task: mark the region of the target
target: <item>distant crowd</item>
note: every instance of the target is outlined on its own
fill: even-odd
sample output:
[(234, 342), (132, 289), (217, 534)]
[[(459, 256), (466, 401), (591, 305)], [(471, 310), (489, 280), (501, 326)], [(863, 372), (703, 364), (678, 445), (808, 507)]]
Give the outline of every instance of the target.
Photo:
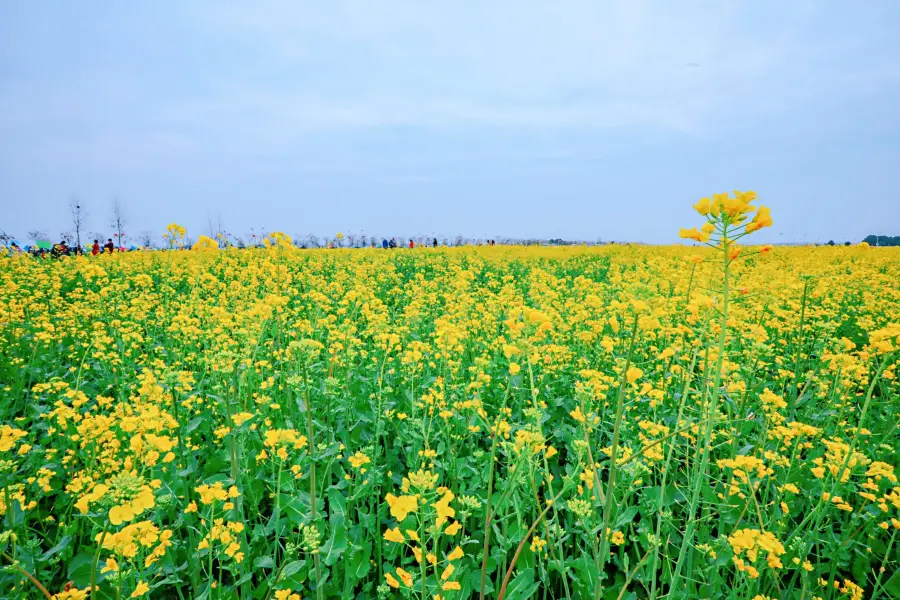
[(90, 247), (83, 248), (76, 244), (70, 245), (64, 240), (54, 244), (47, 242), (39, 242), (35, 244), (22, 247), (15, 241), (11, 242), (8, 249), (10, 255), (15, 256), (27, 254), (39, 258), (59, 258), (65, 256), (71, 256), (87, 254), (96, 256), (103, 253), (124, 252), (138, 250), (134, 247), (126, 248), (121, 246), (117, 247), (110, 238), (101, 246), (100, 241), (95, 239)]
[[(63, 240), (55, 244), (47, 242), (38, 242), (34, 245), (20, 246), (15, 240), (9, 245), (8, 251), (11, 256), (30, 255), (39, 258), (60, 258), (66, 256), (111, 254), (117, 252), (126, 252), (150, 249), (145, 248), (117, 246), (110, 237), (105, 244), (101, 245), (99, 240), (94, 240), (91, 246), (82, 247), (77, 244), (70, 245), (67, 241)], [(433, 238), (430, 244), (426, 241), (409, 239), (408, 248), (431, 246), (436, 248), (440, 245), (437, 238)], [(381, 244), (382, 249), (394, 249), (406, 246), (395, 238), (383, 238)], [(477, 245), (496, 246), (496, 240), (485, 240), (483, 244)], [(377, 242), (373, 238), (370, 242), (370, 248), (377, 248)], [(299, 248), (306, 249), (306, 245), (300, 245)], [(333, 248), (333, 243), (327, 246)]]
[[(383, 249), (395, 249), (400, 247), (395, 237), (388, 240), (383, 238), (381, 245)], [(412, 239), (410, 239), (408, 245), (409, 248), (413, 248), (417, 246), (416, 242)], [(433, 238), (431, 246), (437, 248), (439, 244), (437, 238)], [(495, 246), (495, 241), (493, 240), (486, 240), (484, 245)], [(371, 247), (376, 248), (376, 242), (373, 238), (371, 241)], [(427, 245), (427, 244), (420, 241), (418, 244), (419, 247)]]

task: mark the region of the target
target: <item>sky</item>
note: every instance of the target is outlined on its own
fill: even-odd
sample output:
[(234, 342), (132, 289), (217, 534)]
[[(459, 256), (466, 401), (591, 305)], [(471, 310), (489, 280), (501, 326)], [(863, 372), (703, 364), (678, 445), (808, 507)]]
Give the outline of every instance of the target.
[(860, 240), (868, 234), (900, 235), (900, 31), (900, 1), (836, 2), (832, 0), (688, 0), (342, 1), (261, 0), (254, 2), (156, 0), (152, 2), (3, 0), (0, 4), (0, 229), (26, 240), (28, 231), (44, 230), (54, 237), (72, 228), (68, 205), (74, 197), (88, 212), (86, 231), (108, 235), (112, 200), (118, 198), (126, 213), (129, 234), (150, 231), (158, 238), (170, 221), (187, 226), (189, 237), (208, 232), (210, 218), (234, 234), (278, 230), (294, 235), (349, 233), (373, 235), (561, 238), (674, 243), (679, 229), (703, 223), (690, 204), (711, 193), (753, 189), (771, 210), (775, 226), (755, 235), (760, 243)]

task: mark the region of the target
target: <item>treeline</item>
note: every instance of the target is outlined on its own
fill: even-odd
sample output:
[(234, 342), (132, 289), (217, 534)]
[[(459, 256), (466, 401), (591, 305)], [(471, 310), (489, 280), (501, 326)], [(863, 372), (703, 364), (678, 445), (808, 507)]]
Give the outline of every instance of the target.
[(871, 246), (900, 246), (900, 236), (873, 235), (869, 235), (863, 240)]

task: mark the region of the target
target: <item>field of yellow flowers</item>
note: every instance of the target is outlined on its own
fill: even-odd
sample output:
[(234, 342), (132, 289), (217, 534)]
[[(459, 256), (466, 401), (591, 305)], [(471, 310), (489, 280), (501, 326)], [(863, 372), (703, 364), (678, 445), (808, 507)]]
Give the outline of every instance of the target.
[(681, 232), (702, 246), (508, 247), (397, 250), (297, 250), (280, 241), (262, 249), (143, 252), (45, 261), (23, 258), (0, 260), (0, 532), (2, 598), (138, 598), (296, 600), (308, 598), (605, 598), (900, 598), (900, 469), (900, 388), (897, 377), (900, 318), (900, 250), (875, 248), (762, 248), (736, 243), (772, 220), (739, 194), (697, 203), (706, 225)]

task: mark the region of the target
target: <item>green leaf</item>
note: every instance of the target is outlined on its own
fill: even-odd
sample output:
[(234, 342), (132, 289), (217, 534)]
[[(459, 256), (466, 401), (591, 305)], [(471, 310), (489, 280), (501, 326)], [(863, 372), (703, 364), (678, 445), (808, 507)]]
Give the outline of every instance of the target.
[(530, 545), (526, 544), (523, 548), (516, 565), (517, 569), (525, 569), (534, 568), (535, 564), (535, 554), (531, 551)]
[(900, 598), (900, 571), (897, 571), (885, 584), (884, 588), (891, 598)]
[(332, 518), (337, 517), (344, 518), (346, 515), (346, 499), (339, 489), (332, 487), (328, 492), (329, 507), (331, 512)]
[(320, 554), (324, 556), (324, 563), (328, 566), (334, 565), (347, 548), (347, 533), (343, 517), (334, 516), (330, 519), (331, 535), (330, 539), (320, 548)]
[[(649, 502), (655, 509), (656, 504), (659, 498), (660, 486), (653, 486), (645, 489), (642, 493), (642, 497), (645, 502)], [(662, 507), (668, 507), (675, 501), (676, 495), (676, 489), (674, 485), (667, 485), (663, 494)]]
[[(89, 586), (90, 582), (93, 560), (93, 554), (84, 552), (78, 554), (70, 561), (68, 571), (68, 579), (73, 581), (78, 588)], [(98, 565), (96, 580), (99, 581), (104, 578), (100, 572), (100, 566)]]
[(569, 559), (568, 566), (572, 568), (581, 587), (584, 594), (589, 594), (593, 592), (599, 580), (599, 574), (594, 560), (586, 553), (577, 559)]
[(188, 434), (195, 430), (206, 420), (202, 417), (197, 417), (190, 421), (190, 422), (185, 429), (185, 433)]
[(347, 567), (347, 571), (351, 579), (357, 581), (363, 579), (369, 571), (370, 567), (369, 563), (371, 555), (370, 545), (366, 545), (361, 547), (354, 547), (354, 551)]
[[(467, 583), (473, 590), (480, 593), (481, 589), (481, 574), (480, 570), (473, 570), (468, 574)], [(485, 577), (485, 593), (487, 594), (494, 591), (494, 587), (490, 577)]]
[(860, 582), (864, 582), (871, 570), (871, 562), (867, 557), (861, 554), (858, 554), (853, 561), (852, 570), (855, 579)]
[(333, 443), (323, 452), (317, 458), (322, 459), (334, 456), (341, 452), (341, 445), (338, 443)]
[[(283, 512), (293, 524), (297, 525), (306, 523), (311, 513), (311, 506), (309, 494), (302, 492), (294, 492), (290, 501), (285, 503), (282, 508)], [(284, 495), (283, 498), (287, 499), (288, 495)]]
[(270, 556), (266, 556), (262, 557), (257, 557), (253, 562), (253, 568), (256, 569), (258, 568), (273, 569), (275, 566), (273, 558)]
[(720, 567), (731, 563), (733, 555), (730, 551), (718, 551), (716, 558), (713, 562), (714, 565)]
[(537, 590), (541, 582), (534, 582), (534, 569), (523, 569), (508, 585), (504, 597), (508, 600), (524, 600), (531, 597)]
[(305, 566), (306, 560), (295, 560), (285, 565), (282, 570), (281, 577), (282, 579), (286, 579), (292, 576), (301, 570)]
[(629, 506), (618, 516), (615, 524), (613, 529), (618, 529), (625, 525), (633, 520), (634, 516), (638, 513), (638, 506)]
[(72, 540), (72, 536), (66, 535), (52, 548), (42, 555), (40, 561), (46, 561), (51, 557), (57, 554), (69, 546)]
[(360, 525), (364, 528), (369, 531), (374, 531), (376, 524), (376, 518), (374, 514), (368, 513), (361, 510), (356, 511), (356, 517)]

